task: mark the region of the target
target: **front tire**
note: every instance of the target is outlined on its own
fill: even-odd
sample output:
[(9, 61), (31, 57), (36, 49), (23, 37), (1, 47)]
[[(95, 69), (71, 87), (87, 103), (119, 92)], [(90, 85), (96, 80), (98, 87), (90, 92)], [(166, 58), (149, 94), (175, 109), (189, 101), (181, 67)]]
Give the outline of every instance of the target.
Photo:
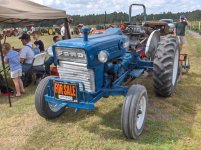
[(167, 36), (160, 41), (159, 44), (155, 57), (153, 67), (153, 79), (155, 91), (157, 95), (165, 97), (171, 96), (173, 94), (176, 87), (177, 80), (179, 67), (179, 63), (180, 51), (177, 39), (175, 37), (171, 36)]
[(48, 103), (50, 102), (45, 101), (45, 98), (44, 97), (47, 92), (48, 83), (51, 78), (53, 78), (53, 76), (49, 76), (41, 80), (39, 84), (36, 89), (35, 94), (35, 107), (39, 115), (47, 119), (51, 119), (55, 118), (59, 116), (64, 112), (65, 108), (66, 107), (62, 107), (56, 104)]
[(121, 121), (121, 125), (123, 132), (124, 136), (129, 139), (137, 139), (141, 134), (144, 128), (144, 124), (146, 116), (148, 99), (147, 94), (147, 92), (144, 86), (140, 85), (132, 85), (129, 89), (122, 108)]

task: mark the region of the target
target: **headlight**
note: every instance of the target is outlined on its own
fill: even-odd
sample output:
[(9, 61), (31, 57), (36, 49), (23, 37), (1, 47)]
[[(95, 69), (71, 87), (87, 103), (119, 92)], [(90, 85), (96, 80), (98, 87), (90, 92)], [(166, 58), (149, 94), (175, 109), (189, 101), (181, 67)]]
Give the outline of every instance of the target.
[(98, 60), (102, 63), (104, 63), (108, 61), (108, 57), (109, 55), (107, 51), (103, 51), (99, 52), (98, 56)]

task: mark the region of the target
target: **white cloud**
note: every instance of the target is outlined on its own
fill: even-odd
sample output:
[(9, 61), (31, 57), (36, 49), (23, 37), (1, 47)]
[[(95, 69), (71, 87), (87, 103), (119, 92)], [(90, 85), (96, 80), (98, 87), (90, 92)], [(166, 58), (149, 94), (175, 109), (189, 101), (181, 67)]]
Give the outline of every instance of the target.
[[(40, 4), (44, 5), (59, 9), (66, 10), (67, 14), (73, 15), (77, 14), (81, 15), (92, 14), (97, 14), (104, 13), (104, 11), (107, 11), (107, 13), (110, 13), (115, 11), (120, 12), (120, 11), (128, 13), (128, 8), (130, 4), (135, 3), (142, 3), (146, 5), (148, 14), (153, 13), (159, 13), (171, 11), (172, 12), (183, 12), (190, 11), (201, 8), (201, 1), (199, 0), (31, 0)], [(132, 12), (136, 12), (135, 14), (141, 13), (142, 11), (141, 9), (137, 8)]]

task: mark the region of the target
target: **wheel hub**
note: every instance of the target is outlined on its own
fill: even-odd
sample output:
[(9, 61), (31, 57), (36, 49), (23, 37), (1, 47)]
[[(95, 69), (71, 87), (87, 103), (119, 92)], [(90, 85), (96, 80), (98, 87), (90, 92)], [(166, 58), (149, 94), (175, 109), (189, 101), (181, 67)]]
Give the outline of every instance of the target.
[(48, 102), (49, 107), (53, 112), (57, 112), (63, 107), (57, 104), (55, 104)]
[(146, 110), (146, 100), (145, 96), (142, 96), (138, 104), (138, 108), (137, 117), (136, 115), (137, 122), (136, 126), (138, 130), (142, 128), (144, 122)]
[(175, 54), (173, 66), (172, 79), (172, 85), (175, 85), (177, 79), (178, 73), (179, 57), (179, 51), (177, 50)]

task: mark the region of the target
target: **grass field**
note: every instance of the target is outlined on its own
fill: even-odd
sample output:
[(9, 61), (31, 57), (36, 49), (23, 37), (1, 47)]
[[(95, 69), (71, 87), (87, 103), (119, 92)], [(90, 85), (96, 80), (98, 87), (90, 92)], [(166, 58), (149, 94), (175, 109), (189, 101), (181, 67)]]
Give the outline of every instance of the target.
[[(184, 51), (190, 53), (191, 65), (191, 69), (188, 75), (183, 75), (182, 81), (178, 84), (175, 95), (172, 97), (164, 99), (156, 97), (153, 90), (151, 77), (144, 79), (135, 80), (134, 83), (139, 83), (145, 85), (148, 91), (149, 100), (148, 115), (144, 131), (141, 137), (137, 140), (129, 140), (125, 139), (122, 133), (120, 125), (121, 108), (123, 101), (123, 97), (111, 97), (107, 99), (104, 99), (97, 103), (95, 111), (80, 111), (75, 113), (73, 109), (67, 108), (64, 114), (60, 117), (54, 120), (46, 120), (40, 117), (35, 110), (34, 101), (34, 93), (36, 86), (32, 85), (26, 89), (27, 93), (21, 98), (12, 98), (13, 107), (9, 108), (6, 97), (0, 97), (0, 149), (6, 150), (13, 149), (69, 149), (94, 149), (98, 150), (107, 149), (124, 149), (161, 150), (184, 150), (196, 150), (201, 149), (201, 64), (201, 52), (200, 54), (201, 46), (199, 43), (201, 39), (188, 34), (187, 38), (187, 42), (184, 46)], [(8, 38), (9, 42), (14, 43), (14, 46), (18, 47), (19, 41), (12, 38)], [(51, 37), (43, 37), (43, 38), (47, 47), (51, 42)]]
[(201, 23), (200, 25), (201, 21), (194, 21), (190, 23), (192, 23), (192, 26), (190, 26), (190, 29), (193, 30), (198, 33), (201, 34)]

